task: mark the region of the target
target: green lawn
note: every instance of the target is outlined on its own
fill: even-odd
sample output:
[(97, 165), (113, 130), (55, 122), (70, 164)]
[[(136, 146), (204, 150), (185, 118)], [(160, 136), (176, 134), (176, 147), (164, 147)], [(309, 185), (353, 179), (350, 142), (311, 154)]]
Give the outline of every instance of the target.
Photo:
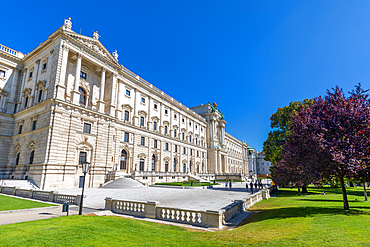
[[(0, 193), (0, 211), (14, 210), (21, 209), (38, 208), (43, 207), (58, 206), (56, 205), (39, 202), (23, 199), (8, 196), (2, 195)], [(1, 243), (0, 241), (0, 245), (1, 247)]]
[[(193, 231), (177, 227), (115, 217), (81, 216), (71, 216), (31, 222), (0, 226), (1, 237), (0, 246), (17, 246), (21, 245), (34, 246), (99, 246), (108, 245), (131, 246), (295, 246), (370, 246), (370, 234), (370, 202), (364, 202), (361, 188), (350, 188), (348, 192), (351, 210), (346, 212), (342, 209), (343, 205), (341, 199), (340, 189), (321, 189), (309, 188), (309, 195), (296, 196), (296, 190), (284, 189), (278, 193), (276, 198), (262, 201), (250, 209), (256, 213), (244, 220), (243, 225), (232, 231), (205, 232), (201, 231)], [(326, 195), (319, 195), (324, 190), (326, 191)]]

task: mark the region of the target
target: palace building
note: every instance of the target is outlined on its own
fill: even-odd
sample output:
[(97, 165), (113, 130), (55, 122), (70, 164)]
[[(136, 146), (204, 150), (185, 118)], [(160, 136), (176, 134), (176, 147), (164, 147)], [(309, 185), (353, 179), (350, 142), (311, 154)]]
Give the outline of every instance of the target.
[(178, 181), (190, 179), (211, 179), (218, 175), (233, 174), (243, 177), (249, 175), (247, 145), (225, 132), (226, 121), (214, 102), (190, 108), (184, 105), (129, 70), (119, 63), (117, 50), (111, 53), (100, 42), (98, 32), (94, 32), (92, 38), (73, 32), (71, 18), (65, 20), (64, 24), (27, 55), (0, 44), (0, 178), (21, 179), (31, 180), (42, 189), (48, 190), (78, 187), (83, 176), (81, 163), (90, 162), (90, 168), (86, 183), (88, 187), (98, 187), (111, 180), (125, 176), (129, 176), (145, 184)]

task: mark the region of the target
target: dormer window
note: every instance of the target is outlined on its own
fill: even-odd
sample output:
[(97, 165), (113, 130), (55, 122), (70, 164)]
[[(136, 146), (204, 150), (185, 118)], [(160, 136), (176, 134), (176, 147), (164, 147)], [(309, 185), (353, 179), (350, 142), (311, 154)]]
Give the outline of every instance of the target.
[(87, 74), (86, 73), (81, 71), (80, 75), (80, 79), (81, 78), (85, 80), (87, 79)]

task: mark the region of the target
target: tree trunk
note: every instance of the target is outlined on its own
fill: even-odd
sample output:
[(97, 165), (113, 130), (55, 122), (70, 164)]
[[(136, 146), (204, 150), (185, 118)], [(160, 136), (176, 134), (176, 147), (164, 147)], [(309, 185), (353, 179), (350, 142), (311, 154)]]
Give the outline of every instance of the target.
[(308, 193), (307, 188), (307, 186), (305, 185), (303, 186), (302, 187), (302, 193)]
[(364, 193), (365, 201), (368, 201), (366, 188), (367, 184), (367, 182), (363, 182)]
[(350, 181), (350, 187), (354, 187), (354, 185), (352, 181)]
[(300, 187), (298, 187), (298, 196), (302, 195), (301, 194)]
[(342, 175), (340, 175), (339, 178), (342, 190), (343, 200), (344, 206), (344, 210), (349, 210), (349, 206), (347, 196), (346, 190), (344, 182), (344, 179)]

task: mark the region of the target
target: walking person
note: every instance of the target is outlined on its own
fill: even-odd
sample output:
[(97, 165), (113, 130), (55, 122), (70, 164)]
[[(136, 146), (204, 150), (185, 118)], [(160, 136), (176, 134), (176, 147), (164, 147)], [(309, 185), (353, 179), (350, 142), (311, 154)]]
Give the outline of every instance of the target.
[(254, 185), (255, 185), (256, 192), (258, 189), (258, 185), (256, 180)]
[(229, 181), (229, 185), (230, 191), (232, 188), (232, 183), (233, 182)]
[(253, 184), (251, 180), (250, 185), (252, 195), (253, 193)]
[(246, 191), (248, 191), (248, 183), (246, 181)]
[(227, 180), (226, 182), (225, 180), (225, 190), (227, 190), (228, 184)]

